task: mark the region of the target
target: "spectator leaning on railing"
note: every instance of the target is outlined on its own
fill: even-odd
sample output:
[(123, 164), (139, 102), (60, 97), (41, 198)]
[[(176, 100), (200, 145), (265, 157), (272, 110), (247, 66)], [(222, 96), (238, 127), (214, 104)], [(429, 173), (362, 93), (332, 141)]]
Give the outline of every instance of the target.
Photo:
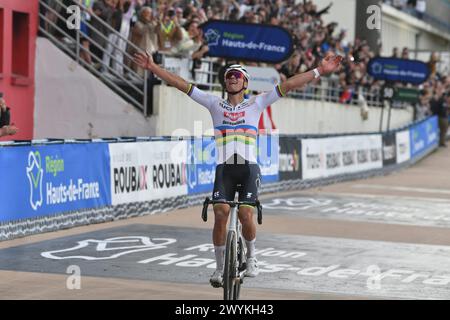
[[(139, 19), (134, 25), (131, 31), (130, 43), (132, 43), (144, 51), (152, 54), (156, 52), (158, 48), (157, 27), (157, 22), (153, 16), (153, 10), (149, 7), (142, 7), (139, 12)], [(128, 61), (129, 64), (132, 70), (136, 71), (140, 76), (144, 76), (144, 70), (138, 66), (132, 61)], [(127, 51), (130, 56), (133, 56), (136, 51), (132, 46), (128, 46)]]
[(115, 56), (117, 63), (115, 70), (118, 75), (123, 75), (124, 67), (123, 68), (124, 58), (124, 54), (122, 54), (126, 51), (127, 45), (127, 41), (129, 38), (130, 33), (131, 21), (133, 17), (135, 6), (136, 0), (120, 0), (121, 9), (123, 13), (120, 25), (120, 36), (118, 39), (118, 49)]
[[(131, 1), (127, 0), (110, 0), (109, 4), (113, 11), (109, 23), (116, 32), (111, 31), (108, 36), (108, 42), (103, 57), (103, 72), (108, 72), (111, 60), (112, 58), (112, 68), (118, 75), (122, 75), (123, 71), (123, 52), (126, 48), (126, 42), (119, 37), (119, 34), (126, 39), (128, 38), (129, 25), (130, 24), (131, 16), (129, 13)], [(121, 23), (125, 20), (125, 24)], [(128, 22), (128, 26), (124, 26)], [(121, 31), (125, 32), (122, 35)], [(128, 18), (126, 17), (128, 12)]]
[(5, 101), (3, 97), (3, 93), (0, 93), (0, 137), (1, 137), (9, 135), (13, 135), (18, 132), (18, 129), (14, 124), (10, 125), (10, 108), (8, 108)]
[(403, 11), (420, 19), (423, 19), (427, 7), (426, 0), (384, 0), (382, 1), (390, 5), (391, 5), (397, 9)]
[(171, 52), (174, 54), (192, 58), (193, 59), (197, 59), (202, 58), (205, 53), (208, 52), (208, 47), (204, 45), (201, 51), (199, 51), (203, 44), (203, 32), (199, 27), (198, 22), (194, 21), (189, 21), (181, 30), (182, 37), (180, 41), (172, 48)]
[(448, 129), (449, 125), (448, 121), (450, 100), (450, 95), (449, 91), (445, 92), (445, 88), (443, 84), (439, 84), (437, 89), (435, 95), (431, 101), (431, 110), (434, 115), (438, 116), (439, 127), (440, 131), (440, 135), (439, 146), (442, 147), (447, 147), (446, 140), (446, 136)]
[(288, 62), (284, 64), (281, 68), (280, 72), (280, 76), (282, 81), (286, 81), (287, 79), (300, 72), (300, 70), (301, 56), (299, 52), (294, 52), (294, 53), (288, 61)]
[(103, 38), (108, 36), (109, 32), (108, 30), (109, 28), (102, 23), (110, 24), (111, 19), (113, 11), (113, 9), (110, 4), (110, 0), (96, 0), (93, 4), (92, 10), (95, 16), (91, 18), (91, 22), (92, 27), (91, 36), (92, 40), (97, 44), (92, 46), (91, 50), (95, 56), (99, 59), (103, 59), (103, 53), (102, 48), (106, 47), (107, 39)]

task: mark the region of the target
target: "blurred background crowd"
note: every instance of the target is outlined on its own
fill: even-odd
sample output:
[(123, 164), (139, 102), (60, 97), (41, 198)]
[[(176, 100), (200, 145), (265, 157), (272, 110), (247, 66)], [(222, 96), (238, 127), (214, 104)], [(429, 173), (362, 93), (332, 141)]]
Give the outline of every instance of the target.
[[(334, 4), (320, 8), (312, 1), (278, 0), (274, 1), (264, 0), (196, 0), (192, 1), (180, 0), (78, 0), (87, 10), (83, 12), (81, 27), (82, 34), (86, 35), (102, 46), (110, 54), (105, 54), (99, 47), (93, 46), (86, 37), (82, 38), (83, 46), (87, 49), (82, 52), (82, 58), (89, 64), (103, 72), (108, 72), (109, 67), (117, 74), (124, 75), (122, 62), (142, 76), (144, 72), (122, 54), (123, 50), (131, 55), (139, 48), (153, 54), (160, 53), (190, 58), (197, 62), (208, 54), (208, 48), (199, 25), (211, 19), (215, 19), (282, 26), (290, 32), (294, 40), (294, 52), (287, 61), (273, 66), (279, 73), (282, 81), (298, 73), (307, 71), (316, 66), (328, 51), (332, 51), (345, 57), (343, 70), (335, 76), (333, 92), (337, 101), (344, 103), (349, 103), (355, 100), (361, 87), (370, 92), (378, 92), (384, 84), (371, 78), (367, 71), (367, 65), (370, 59), (376, 55), (365, 41), (348, 39), (347, 31), (334, 22), (326, 24), (323, 18)], [(421, 91), (420, 102), (416, 105), (417, 119), (432, 114), (432, 104), (442, 98), (445, 93), (450, 91), (450, 80), (447, 74), (440, 74), (436, 67), (440, 57), (435, 53), (431, 53), (428, 62), (431, 72), (428, 81), (419, 87)], [(392, 0), (384, 2), (422, 19), (426, 6), (426, 0)], [(406, 59), (412, 58), (408, 48), (394, 48), (391, 56)], [(49, 4), (63, 15), (68, 15), (58, 5), (56, 1), (48, 0)], [(105, 37), (90, 32), (86, 22), (102, 32)], [(119, 32), (121, 37), (111, 32), (107, 25)], [(64, 35), (55, 30), (49, 30), (64, 39)], [(68, 5), (73, 4), (72, 0), (63, 0)], [(128, 45), (124, 39), (128, 39), (135, 47)], [(53, 12), (47, 12), (48, 17), (52, 20)], [(262, 65), (246, 61), (246, 65)], [(94, 14), (101, 19), (91, 19)], [(405, 86), (401, 82), (395, 86)]]

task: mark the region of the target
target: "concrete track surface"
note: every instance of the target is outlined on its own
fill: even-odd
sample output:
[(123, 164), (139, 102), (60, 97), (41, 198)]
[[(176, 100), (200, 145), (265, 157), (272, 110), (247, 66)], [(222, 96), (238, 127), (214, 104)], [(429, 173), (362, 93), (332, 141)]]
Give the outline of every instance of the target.
[[(263, 226), (258, 226), (257, 247), (261, 271), (257, 278), (245, 279), (241, 295), (243, 299), (450, 299), (450, 148), (440, 149), (414, 166), (388, 176), (342, 183), (320, 188), (261, 196), (264, 209)], [(222, 299), (222, 291), (209, 286), (209, 277), (214, 269), (214, 255), (211, 244), (212, 210), (206, 224), (200, 218), (200, 206), (160, 214), (42, 234), (0, 243), (0, 299)], [(74, 281), (72, 273), (80, 271), (81, 282)], [(69, 289), (79, 284), (81, 289)]]

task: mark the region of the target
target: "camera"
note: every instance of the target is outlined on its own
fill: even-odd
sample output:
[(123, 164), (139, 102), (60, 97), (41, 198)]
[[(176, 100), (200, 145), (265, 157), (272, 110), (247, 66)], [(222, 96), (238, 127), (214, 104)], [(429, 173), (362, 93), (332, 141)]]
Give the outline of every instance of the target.
[(168, 12), (168, 17), (173, 17), (175, 15), (175, 11), (172, 9), (171, 8)]
[(156, 64), (161, 65), (163, 61), (162, 61), (163, 59), (162, 54), (158, 52), (154, 52), (152, 55), (153, 60)]

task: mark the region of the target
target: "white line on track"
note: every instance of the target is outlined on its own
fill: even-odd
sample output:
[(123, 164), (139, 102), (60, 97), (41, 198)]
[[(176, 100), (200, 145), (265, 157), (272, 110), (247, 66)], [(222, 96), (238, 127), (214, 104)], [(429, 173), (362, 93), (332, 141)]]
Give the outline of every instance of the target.
[(409, 192), (428, 193), (443, 194), (450, 195), (450, 190), (446, 189), (421, 188), (415, 188), (398, 186), (378, 185), (357, 184), (352, 186), (352, 188), (361, 189), (372, 189), (383, 190), (402, 191)]
[(411, 196), (385, 195), (378, 195), (362, 193), (354, 193), (334, 191), (332, 192), (320, 192), (316, 194), (305, 193), (305, 195), (308, 195), (312, 197), (315, 196), (319, 197), (320, 196), (346, 196), (359, 198), (380, 199), (392, 199), (413, 200), (420, 200), (437, 202), (450, 203), (450, 200), (440, 198), (426, 197)]

